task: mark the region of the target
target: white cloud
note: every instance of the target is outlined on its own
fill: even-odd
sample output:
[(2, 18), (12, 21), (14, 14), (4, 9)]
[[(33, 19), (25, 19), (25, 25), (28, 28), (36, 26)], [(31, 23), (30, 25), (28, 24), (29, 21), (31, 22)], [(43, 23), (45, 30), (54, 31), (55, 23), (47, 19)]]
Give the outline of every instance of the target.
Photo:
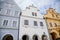
[(20, 9), (25, 9), (26, 6), (33, 4), (34, 3), (30, 0), (24, 0), (20, 1), (22, 0), (18, 1), (20, 0), (17, 1), (15, 0), (17, 4), (22, 8)]
[[(46, 9), (42, 7), (44, 7), (45, 6), (49, 8), (49, 7), (50, 6), (54, 8), (59, 12), (60, 8), (59, 10), (60, 6), (59, 7), (60, 2), (58, 3), (55, 1), (57, 0), (15, 0), (15, 1), (18, 5), (18, 7), (19, 5), (21, 9), (25, 9), (25, 7), (30, 5), (33, 4), (41, 10), (42, 10), (43, 13)], [(56, 4), (54, 4), (55, 2), (56, 2)], [(50, 5), (48, 6), (46, 5)], [(43, 9), (40, 9), (41, 8)]]
[(52, 1), (48, 0), (15, 0), (18, 5), (24, 9), (24, 7), (30, 5), (30, 4), (34, 4), (35, 6), (42, 7), (46, 5), (48, 5), (52, 3)]

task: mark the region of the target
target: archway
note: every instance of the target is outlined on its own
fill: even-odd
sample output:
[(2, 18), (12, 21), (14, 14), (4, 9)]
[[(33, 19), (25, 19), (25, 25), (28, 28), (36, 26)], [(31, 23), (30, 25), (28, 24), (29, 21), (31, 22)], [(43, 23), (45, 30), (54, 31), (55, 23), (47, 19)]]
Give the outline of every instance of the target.
[(42, 35), (42, 40), (47, 40), (47, 36), (46, 35)]
[(52, 32), (54, 33), (50, 33), (52, 40), (56, 40), (56, 35), (57, 37), (56, 33)]
[(22, 40), (29, 40), (29, 36), (25, 35), (23, 35)]
[(13, 36), (12, 36), (8, 34), (9, 35), (5, 35), (2, 40), (13, 40)]
[(36, 35), (34, 35), (33, 38), (33, 40), (38, 40), (38, 36)]
[(55, 39), (58, 40), (60, 40), (60, 38)]

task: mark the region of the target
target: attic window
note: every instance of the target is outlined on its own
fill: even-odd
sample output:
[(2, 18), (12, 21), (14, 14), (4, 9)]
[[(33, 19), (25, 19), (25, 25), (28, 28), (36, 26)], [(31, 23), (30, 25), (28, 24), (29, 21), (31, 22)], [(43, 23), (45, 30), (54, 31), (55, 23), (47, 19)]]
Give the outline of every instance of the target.
[(28, 7), (26, 7), (26, 9), (31, 9)]
[(33, 12), (32, 13), (33, 16), (37, 16), (37, 13)]

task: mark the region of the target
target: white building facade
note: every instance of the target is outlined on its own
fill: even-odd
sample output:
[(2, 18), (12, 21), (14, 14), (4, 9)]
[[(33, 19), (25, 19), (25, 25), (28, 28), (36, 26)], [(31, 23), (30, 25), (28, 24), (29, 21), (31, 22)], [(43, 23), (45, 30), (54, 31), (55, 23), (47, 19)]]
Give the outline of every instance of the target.
[(43, 20), (43, 15), (41, 15), (39, 10), (35, 7), (33, 5), (28, 7), (27, 6), (26, 10), (23, 10), (21, 15), (20, 18), (20, 22), (19, 35), (19, 40), (50, 40), (49, 37), (49, 35), (46, 23), (44, 19)]
[(20, 9), (16, 4), (14, 1), (15, 0), (5, 0), (1, 2), (0, 5), (0, 40), (18, 40), (18, 27), (19, 19)]

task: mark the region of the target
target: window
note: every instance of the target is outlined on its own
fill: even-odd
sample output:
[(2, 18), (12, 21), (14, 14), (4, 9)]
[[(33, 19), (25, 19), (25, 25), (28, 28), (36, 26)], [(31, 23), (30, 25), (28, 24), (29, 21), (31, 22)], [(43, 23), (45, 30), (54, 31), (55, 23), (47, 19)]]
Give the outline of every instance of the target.
[(58, 18), (58, 15), (55, 16)]
[(52, 16), (53, 17), (54, 17), (53, 13)]
[(10, 14), (10, 11), (12, 10), (8, 9), (6, 14)]
[(54, 22), (55, 26), (56, 28), (57, 26), (56, 22), (55, 24)]
[(32, 12), (33, 17), (34, 16), (34, 12)]
[(13, 21), (13, 27), (16, 27), (17, 21)]
[(38, 36), (37, 35), (33, 35), (33, 40), (38, 40)]
[(40, 26), (43, 26), (43, 22), (40, 22)]
[(8, 22), (8, 20), (4, 20), (3, 25), (6, 26), (7, 26)]
[(59, 36), (60, 34), (60, 29), (59, 31)]
[(26, 7), (26, 9), (30, 9), (30, 7)]
[(22, 12), (20, 12), (20, 17), (22, 14)]
[(35, 16), (37, 16), (37, 13), (35, 13)]
[(28, 20), (24, 20), (24, 25), (28, 25)]
[(1, 12), (1, 7), (0, 10)]
[(34, 26), (37, 26), (37, 21), (34, 21)]
[(52, 23), (49, 23), (51, 27), (52, 27)]
[(32, 12), (32, 14), (33, 16), (37, 16), (37, 13)]
[(47, 35), (42, 35), (42, 40), (48, 40), (47, 37)]
[(18, 16), (18, 11), (15, 11), (15, 16)]

